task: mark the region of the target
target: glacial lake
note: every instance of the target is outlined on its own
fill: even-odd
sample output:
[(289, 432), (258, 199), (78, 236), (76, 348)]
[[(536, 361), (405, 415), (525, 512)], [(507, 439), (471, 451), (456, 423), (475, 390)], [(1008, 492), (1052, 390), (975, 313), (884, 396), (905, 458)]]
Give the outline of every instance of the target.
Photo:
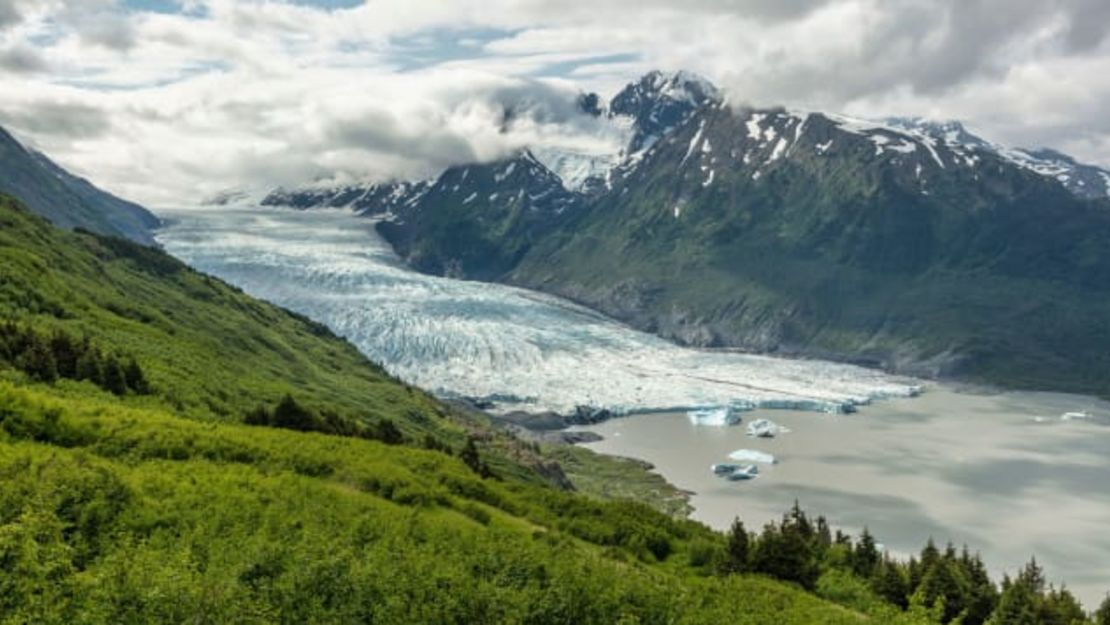
[[(648, 460), (675, 485), (693, 492), (694, 518), (723, 528), (738, 514), (752, 530), (781, 515), (797, 498), (810, 512), (825, 514), (834, 525), (856, 532), (865, 524), (895, 553), (916, 552), (928, 537), (978, 548), (997, 572), (1015, 570), (1035, 554), (1054, 582), (1064, 581), (1091, 607), (1110, 589), (1110, 450), (1109, 405), (1088, 398), (1042, 393), (964, 393), (933, 384), (919, 398), (903, 399), (919, 383), (852, 366), (683, 348), (629, 328), (564, 300), (512, 287), (425, 276), (404, 266), (367, 220), (340, 210), (303, 212), (255, 207), (159, 211), (169, 224), (157, 236), (168, 252), (253, 294), (323, 322), (400, 378), (446, 396), (494, 397), (500, 410), (569, 410), (578, 405), (604, 406), (638, 413), (589, 428), (605, 437), (594, 450)], [(745, 422), (765, 416), (793, 430), (771, 441), (748, 439), (744, 427), (691, 426), (685, 409), (723, 405), (780, 407), (743, 413)], [(710, 474), (709, 466), (741, 447), (769, 451), (781, 460), (751, 482), (727, 482)], [(823, 408), (870, 401), (858, 413), (839, 415), (785, 407)], [(1088, 410), (1100, 418), (1093, 422), (1058, 422), (1062, 412)]]
[[(879, 401), (853, 414), (834, 415), (784, 410), (760, 410), (743, 414), (744, 424), (719, 427), (692, 424), (684, 412), (638, 415), (578, 429), (597, 432), (604, 440), (586, 446), (599, 452), (647, 460), (674, 485), (692, 492), (693, 518), (724, 530), (737, 515), (754, 531), (777, 518), (798, 500), (807, 511), (824, 514), (834, 526), (856, 533), (865, 525), (894, 554), (916, 553), (931, 536), (942, 546), (948, 541), (980, 551), (995, 573), (1014, 572), (1035, 554), (1053, 583), (1065, 582), (1092, 610), (1110, 589), (1110, 404), (1086, 397), (1053, 393), (962, 391), (943, 385), (930, 385), (918, 399)], [(733, 483), (711, 474), (710, 464), (730, 461), (727, 454), (741, 448), (773, 453), (778, 463), (760, 466), (759, 478)], [(759, 418), (769, 419), (792, 430), (771, 440), (748, 437), (746, 423)], [(1062, 413), (1088, 411), (1092, 420), (1060, 421)]]

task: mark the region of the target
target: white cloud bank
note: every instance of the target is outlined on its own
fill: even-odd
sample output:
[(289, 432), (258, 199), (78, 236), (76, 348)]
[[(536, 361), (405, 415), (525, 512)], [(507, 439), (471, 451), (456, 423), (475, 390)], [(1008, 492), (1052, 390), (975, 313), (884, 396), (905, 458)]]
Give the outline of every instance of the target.
[[(313, 4), (249, 0), (0, 0), (0, 122), (71, 168), (116, 193), (158, 206), (188, 203), (227, 187), (296, 184), (327, 175), (386, 178), (428, 175), (455, 161), (494, 158), (529, 142), (573, 144), (589, 134), (568, 107), (577, 89), (600, 90), (606, 95), (650, 68), (691, 69), (711, 77), (737, 100), (870, 115), (909, 114), (962, 119), (991, 139), (1022, 145), (1047, 145), (1110, 166), (1110, 120), (1104, 103), (1110, 98), (1110, 3), (1100, 0), (696, 0), (679, 5), (661, 0), (568, 1), (514, 0), (376, 0), (336, 10)], [(522, 103), (533, 112), (505, 131), (504, 109)]]

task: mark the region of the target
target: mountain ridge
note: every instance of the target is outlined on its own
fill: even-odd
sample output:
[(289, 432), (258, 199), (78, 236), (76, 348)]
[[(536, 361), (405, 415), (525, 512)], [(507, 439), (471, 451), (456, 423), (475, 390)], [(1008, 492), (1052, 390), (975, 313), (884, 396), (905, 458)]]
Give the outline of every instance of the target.
[[(633, 111), (634, 131), (623, 160), (582, 193), (568, 192), (560, 219), (528, 219), (464, 198), (441, 197), (434, 208), (418, 194), (397, 205), (374, 204), (362, 212), (385, 217), (378, 228), (409, 263), (423, 271), (465, 278), (503, 281), (558, 294), (680, 343), (846, 360), (917, 375), (950, 376), (1000, 384), (1101, 393), (1110, 392), (1110, 381), (1103, 373), (1110, 336), (1091, 330), (1110, 309), (1110, 263), (1100, 251), (1110, 236), (1110, 199), (1091, 199), (1033, 162), (972, 134), (960, 124), (901, 119), (873, 121), (832, 114), (735, 107), (697, 80), (652, 73), (624, 88), (603, 111)], [(515, 185), (483, 187), (481, 198), (520, 191)]]
[(26, 147), (5, 130), (0, 127), (0, 191), (18, 198), (33, 211), (63, 228), (82, 228), (101, 234), (124, 237), (146, 245), (156, 245), (152, 233), (161, 223), (158, 218), (141, 206), (119, 198), (96, 187), (87, 180), (71, 174), (40, 152)]

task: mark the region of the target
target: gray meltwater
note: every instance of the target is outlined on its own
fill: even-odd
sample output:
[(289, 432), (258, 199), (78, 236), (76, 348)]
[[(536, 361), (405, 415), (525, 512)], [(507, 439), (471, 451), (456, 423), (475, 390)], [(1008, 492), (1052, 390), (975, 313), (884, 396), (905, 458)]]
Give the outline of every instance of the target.
[[(1110, 586), (1110, 404), (1081, 396), (1026, 392), (982, 393), (959, 392), (944, 386), (929, 386), (919, 399), (881, 401), (850, 415), (829, 415), (789, 411), (760, 411), (744, 414), (744, 422), (766, 417), (792, 430), (773, 439), (750, 439), (744, 423), (729, 427), (694, 426), (684, 413), (640, 415), (588, 427), (605, 438), (589, 447), (599, 452), (645, 459), (673, 484), (693, 492), (694, 518), (723, 530), (738, 515), (752, 531), (777, 518), (797, 500), (811, 513), (824, 513), (834, 526), (857, 532), (866, 525), (891, 552), (903, 555), (919, 550), (928, 538), (978, 549), (995, 572), (1014, 572), (1035, 554), (1053, 582), (1063, 582), (1090, 607), (1096, 607)], [(728, 453), (743, 448), (773, 453), (779, 463), (761, 466), (758, 479), (733, 483), (711, 474), (711, 463), (729, 462)], [(1088, 411), (1090, 420), (1060, 420), (1064, 412)]]

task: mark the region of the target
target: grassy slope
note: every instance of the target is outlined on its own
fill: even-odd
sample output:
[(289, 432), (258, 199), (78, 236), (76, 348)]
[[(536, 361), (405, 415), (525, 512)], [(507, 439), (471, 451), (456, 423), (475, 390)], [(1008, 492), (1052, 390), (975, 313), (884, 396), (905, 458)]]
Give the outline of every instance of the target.
[[(863, 617), (781, 584), (757, 578), (710, 579), (684, 563), (690, 541), (720, 540), (696, 524), (671, 521), (638, 505), (593, 503), (577, 496), (523, 483), (479, 480), (456, 459), (442, 454), (367, 441), (184, 420), (151, 410), (121, 408), (113, 402), (53, 399), (44, 391), (0, 383), (0, 555), (6, 575), (0, 574), (0, 622), (169, 622), (190, 618), (202, 622), (614, 622), (631, 617), (641, 622), (854, 623)], [(666, 539), (674, 551), (661, 565), (632, 535)]]
[[(245, 296), (152, 250), (54, 229), (0, 199), (0, 312), (43, 328), (65, 327), (137, 356), (155, 385), (154, 396), (118, 398), (84, 381), (34, 385), (15, 369), (0, 370), (0, 623), (297, 622), (617, 622), (764, 623), (859, 622), (864, 617), (777, 582), (752, 577), (708, 578), (704, 567), (689, 564), (692, 545), (721, 547), (722, 537), (693, 522), (675, 520), (642, 504), (602, 502), (552, 488), (516, 462), (520, 447), (494, 445), (496, 436), (423, 394), (392, 380), (350, 347), (309, 321)], [(482, 447), (504, 480), (481, 480), (455, 456), (371, 441), (239, 425), (239, 412), (287, 392), (356, 417), (394, 417), (410, 436), (431, 431), (448, 439), (466, 428), (492, 440)]]

